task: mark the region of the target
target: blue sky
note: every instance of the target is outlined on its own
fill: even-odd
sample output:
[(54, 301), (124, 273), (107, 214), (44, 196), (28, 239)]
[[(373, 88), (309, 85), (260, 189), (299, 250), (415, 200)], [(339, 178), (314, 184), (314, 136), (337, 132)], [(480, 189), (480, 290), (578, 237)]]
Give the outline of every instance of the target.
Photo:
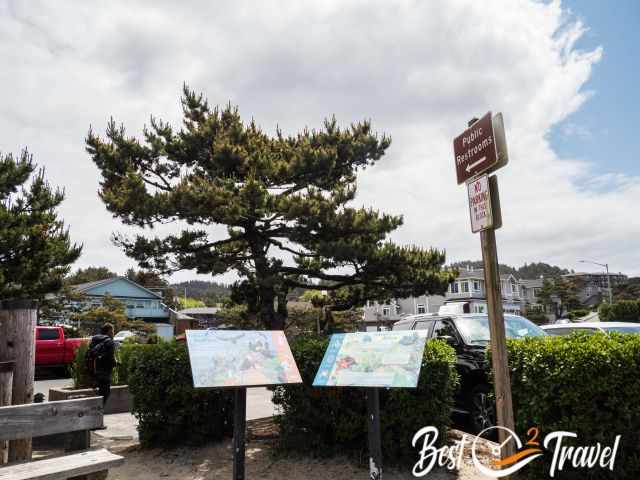
[(588, 29), (576, 46), (587, 51), (601, 45), (604, 50), (602, 60), (594, 67), (592, 76), (585, 86), (585, 90), (593, 90), (594, 94), (578, 112), (570, 116), (552, 131), (550, 137), (554, 149), (563, 158), (573, 158), (591, 162), (597, 174), (620, 173), (632, 176), (640, 175), (640, 167), (636, 146), (640, 121), (640, 30), (640, 2), (633, 0), (605, 2), (594, 0), (572, 0), (563, 2), (563, 6), (570, 9), (574, 17), (581, 20)]

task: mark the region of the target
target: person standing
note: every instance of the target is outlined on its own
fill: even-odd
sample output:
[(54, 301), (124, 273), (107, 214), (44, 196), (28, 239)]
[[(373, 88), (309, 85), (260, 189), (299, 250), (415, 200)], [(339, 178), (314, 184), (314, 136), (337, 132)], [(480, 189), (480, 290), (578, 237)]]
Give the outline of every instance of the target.
[(93, 336), (85, 357), (85, 362), (88, 370), (91, 374), (94, 382), (94, 386), (98, 391), (99, 395), (103, 397), (103, 406), (105, 406), (110, 395), (113, 369), (116, 365), (115, 354), (114, 329), (113, 325), (109, 323), (105, 323), (101, 328), (101, 334)]

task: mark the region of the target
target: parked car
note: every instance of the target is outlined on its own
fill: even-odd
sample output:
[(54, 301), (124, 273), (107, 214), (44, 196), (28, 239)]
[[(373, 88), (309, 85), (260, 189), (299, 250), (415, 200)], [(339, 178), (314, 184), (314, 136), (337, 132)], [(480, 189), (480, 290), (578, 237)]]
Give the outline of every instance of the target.
[(136, 337), (135, 333), (131, 331), (124, 330), (117, 333), (113, 338), (114, 342), (118, 345), (120, 345), (124, 342), (126, 338), (132, 337)]
[[(456, 368), (460, 376), (460, 388), (456, 396), (456, 412), (469, 415), (473, 430), (477, 433), (495, 424), (495, 406), (488, 396), (492, 389), (486, 374), (486, 364), (485, 351), (490, 340), (488, 316), (484, 314), (468, 314), (446, 315), (427, 314), (409, 316), (393, 324), (393, 330), (428, 330), (428, 338), (438, 338), (444, 340), (456, 350), (457, 356)], [(545, 331), (524, 317), (513, 315), (504, 315), (506, 336), (511, 339), (530, 337), (546, 336)]]
[(63, 328), (59, 326), (36, 326), (35, 349), (35, 362), (36, 366), (53, 365), (69, 365), (74, 361), (76, 350), (82, 343), (90, 341), (89, 339), (75, 338), (65, 338), (65, 333)]
[(540, 326), (549, 334), (556, 336), (568, 335), (575, 332), (581, 332), (591, 334), (600, 332), (609, 333), (640, 333), (640, 323), (620, 322), (584, 322), (582, 323), (560, 324), (552, 324)]

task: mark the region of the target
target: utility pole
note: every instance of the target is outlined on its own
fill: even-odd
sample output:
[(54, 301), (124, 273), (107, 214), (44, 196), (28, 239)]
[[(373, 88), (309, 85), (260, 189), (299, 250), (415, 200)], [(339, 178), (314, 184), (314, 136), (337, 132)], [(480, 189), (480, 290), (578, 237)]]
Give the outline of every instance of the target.
[(608, 263), (601, 263), (593, 261), (587, 260), (579, 260), (579, 263), (587, 263), (597, 265), (605, 268), (607, 279), (608, 294), (609, 302), (610, 305), (613, 304), (613, 298), (611, 285), (610, 278)]
[(472, 232), (480, 234), (487, 302), (494, 387), (495, 391), (497, 426), (504, 427), (498, 430), (499, 441), (502, 446), (502, 459), (515, 454), (515, 444), (509, 440), (510, 435), (507, 429), (515, 433), (515, 428), (502, 301), (495, 230), (502, 226), (502, 220), (497, 180), (496, 176), (487, 174), (505, 165), (508, 161), (502, 114), (493, 115), (489, 112), (480, 119), (473, 118), (468, 124), (469, 128), (453, 140), (457, 184), (466, 183), (469, 201), (469, 210)]

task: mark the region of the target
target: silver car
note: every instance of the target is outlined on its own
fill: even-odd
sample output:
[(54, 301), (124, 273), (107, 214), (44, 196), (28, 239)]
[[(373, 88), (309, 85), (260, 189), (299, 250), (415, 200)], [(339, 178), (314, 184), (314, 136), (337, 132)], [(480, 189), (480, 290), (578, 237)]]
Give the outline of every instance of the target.
[(558, 336), (569, 335), (574, 332), (581, 332), (589, 334), (592, 334), (600, 332), (607, 333), (633, 333), (640, 334), (640, 323), (620, 322), (584, 322), (582, 323), (560, 324), (553, 324), (541, 326), (548, 334)]

